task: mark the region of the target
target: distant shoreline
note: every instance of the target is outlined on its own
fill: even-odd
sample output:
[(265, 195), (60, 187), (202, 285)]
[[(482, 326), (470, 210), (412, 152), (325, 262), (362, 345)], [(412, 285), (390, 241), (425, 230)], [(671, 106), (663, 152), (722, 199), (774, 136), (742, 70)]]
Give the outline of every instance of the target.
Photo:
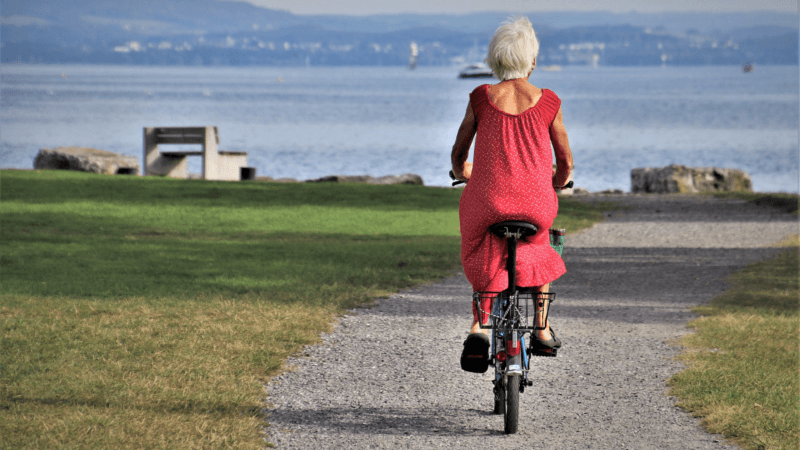
[[(590, 191), (586, 190), (573, 193), (567, 197), (602, 196), (635, 196), (639, 197), (674, 196), (679, 196), (684, 195), (689, 196), (712, 195), (716, 193), (710, 192), (688, 193), (636, 193), (619, 189), (608, 189), (599, 191)], [(319, 181), (319, 179), (299, 180), (291, 178), (275, 178), (263, 176), (265, 177), (256, 177), (256, 180), (249, 182), (266, 183), (297, 184), (314, 183), (358, 184), (368, 184), (384, 186), (402, 184), (410, 184), (408, 183), (384, 184), (355, 181)], [(792, 192), (782, 191), (753, 191), (745, 193), (757, 195), (770, 195), (774, 194), (785, 195), (796, 195), (800, 200), (800, 194)], [(0, 168), (0, 173), (7, 171), (41, 172), (44, 169), (10, 168)], [(119, 175), (95, 174), (96, 175), (111, 176), (124, 178), (128, 177), (145, 178), (168, 178), (160, 176), (130, 175)], [(421, 187), (441, 189), (459, 189), (465, 186), (452, 186), (427, 185), (422, 184)], [(200, 176), (183, 179), (179, 178), (170, 178), (174, 180), (184, 180), (218, 182), (222, 180), (203, 180)], [(51, 172), (70, 172), (91, 174), (91, 172), (87, 172), (64, 170), (47, 170)], [(350, 177), (344, 176), (331, 175), (323, 178), (338, 177)], [(247, 181), (225, 181), (225, 183), (233, 183)], [(575, 189), (581, 189), (579, 186)]]

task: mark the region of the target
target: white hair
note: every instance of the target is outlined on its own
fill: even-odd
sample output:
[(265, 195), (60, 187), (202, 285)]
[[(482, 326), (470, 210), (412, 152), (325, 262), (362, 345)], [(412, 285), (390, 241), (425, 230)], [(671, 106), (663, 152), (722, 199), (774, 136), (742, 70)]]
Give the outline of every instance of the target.
[(526, 78), (532, 69), (539, 50), (539, 44), (530, 21), (525, 17), (509, 18), (497, 29), (490, 42), (486, 62), (493, 71), (496, 77), (502, 81), (517, 78)]

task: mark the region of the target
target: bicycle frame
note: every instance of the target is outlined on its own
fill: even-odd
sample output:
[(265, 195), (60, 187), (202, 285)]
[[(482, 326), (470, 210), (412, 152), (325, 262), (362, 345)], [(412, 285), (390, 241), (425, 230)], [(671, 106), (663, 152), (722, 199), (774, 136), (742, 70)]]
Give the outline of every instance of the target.
[[(523, 288), (516, 286), (516, 246), (519, 235), (506, 231), (506, 239), (508, 246), (507, 268), (509, 272), (509, 281), (508, 288), (501, 292), (477, 292), (473, 294), (473, 300), (481, 329), (491, 329), (490, 363), (495, 367), (494, 389), (495, 397), (494, 413), (506, 416), (506, 433), (514, 433), (517, 429), (517, 411), (513, 412), (514, 419), (509, 423), (506, 407), (506, 397), (510, 389), (523, 393), (526, 386), (532, 386), (532, 382), (528, 377), (530, 369), (530, 359), (527, 353), (526, 335), (545, 328), (549, 314), (549, 306), (545, 311), (540, 327), (536, 327), (536, 303), (543, 297), (551, 303), (555, 298), (555, 293), (542, 293), (532, 288)], [(563, 248), (563, 240), (564, 230), (549, 230), (551, 246), (561, 255)], [(513, 402), (514, 408), (518, 408), (518, 397), (515, 393)], [(481, 307), (488, 301), (491, 306), (487, 312)]]
[[(535, 326), (535, 313), (534, 303), (537, 299), (537, 294), (544, 294), (551, 302), (555, 297), (554, 293), (541, 293), (528, 289), (518, 289), (513, 292), (507, 291), (474, 293), (473, 297), (481, 320), (480, 328), (492, 330), (491, 341), (491, 360), (495, 367), (496, 380), (502, 378), (510, 373), (522, 374), (525, 381), (531, 364), (526, 351), (528, 334), (544, 328)], [(480, 306), (487, 297), (493, 297), (491, 312), (485, 315)], [(542, 323), (546, 323), (549, 313), (549, 308)], [(502, 351), (507, 356), (498, 358)], [(518, 348), (512, 348), (516, 341)]]

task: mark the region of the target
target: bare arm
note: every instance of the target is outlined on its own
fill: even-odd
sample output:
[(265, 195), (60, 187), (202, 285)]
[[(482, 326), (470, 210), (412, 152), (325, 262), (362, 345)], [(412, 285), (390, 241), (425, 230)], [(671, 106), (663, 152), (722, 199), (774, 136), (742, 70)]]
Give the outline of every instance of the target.
[(560, 107), (556, 116), (550, 127), (550, 135), (555, 154), (557, 169), (553, 179), (553, 185), (559, 187), (566, 184), (573, 167), (573, 159), (568, 140), (567, 132), (563, 123), (562, 111)]
[(465, 116), (459, 128), (455, 143), (452, 150), (451, 157), (452, 169), (456, 178), (462, 180), (466, 180), (470, 178), (472, 170), (472, 164), (466, 162), (469, 155), (469, 150), (472, 144), (477, 128), (477, 123), (470, 103), (468, 105)]

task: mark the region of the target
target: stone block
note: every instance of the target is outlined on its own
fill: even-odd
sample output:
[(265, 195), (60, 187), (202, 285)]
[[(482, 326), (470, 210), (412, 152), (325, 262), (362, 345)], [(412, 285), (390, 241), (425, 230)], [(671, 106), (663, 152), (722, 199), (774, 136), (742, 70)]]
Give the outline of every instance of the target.
[(671, 165), (663, 168), (636, 168), (631, 171), (631, 192), (636, 193), (700, 193), (738, 191), (752, 191), (752, 181), (749, 175), (743, 171), (738, 169), (718, 168), (714, 167), (704, 168), (693, 168), (680, 165)]
[(104, 174), (128, 174), (139, 175), (140, 167), (137, 157), (129, 156), (92, 148), (66, 146), (53, 149), (41, 148), (34, 161), (34, 169), (55, 170), (71, 170)]
[(247, 152), (218, 151), (218, 163), (217, 180), (237, 181), (241, 180), (241, 167), (247, 167)]

